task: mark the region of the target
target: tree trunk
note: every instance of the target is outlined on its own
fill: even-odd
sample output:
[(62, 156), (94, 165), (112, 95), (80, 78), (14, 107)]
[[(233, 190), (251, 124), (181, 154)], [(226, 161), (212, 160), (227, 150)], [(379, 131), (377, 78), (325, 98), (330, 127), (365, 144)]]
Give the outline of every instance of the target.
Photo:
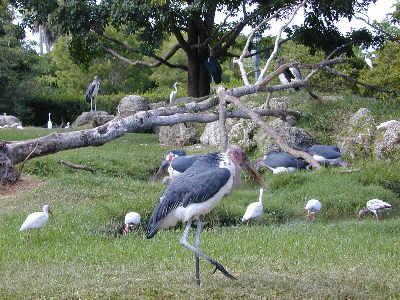
[(205, 96), (210, 94), (210, 77), (204, 65), (204, 60), (208, 58), (207, 52), (198, 50), (196, 50), (191, 52), (188, 56), (188, 84), (187, 88), (189, 97), (200, 97)]

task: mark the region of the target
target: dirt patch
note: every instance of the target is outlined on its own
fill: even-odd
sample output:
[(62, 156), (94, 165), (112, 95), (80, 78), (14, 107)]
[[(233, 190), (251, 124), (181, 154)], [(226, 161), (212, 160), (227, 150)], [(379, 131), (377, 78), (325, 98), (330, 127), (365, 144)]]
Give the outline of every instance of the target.
[(16, 183), (12, 185), (8, 184), (4, 186), (0, 186), (0, 199), (2, 198), (6, 198), (11, 196), (18, 195), (22, 194), (26, 192), (43, 184), (44, 184), (44, 182), (32, 177), (24, 177), (19, 179)]

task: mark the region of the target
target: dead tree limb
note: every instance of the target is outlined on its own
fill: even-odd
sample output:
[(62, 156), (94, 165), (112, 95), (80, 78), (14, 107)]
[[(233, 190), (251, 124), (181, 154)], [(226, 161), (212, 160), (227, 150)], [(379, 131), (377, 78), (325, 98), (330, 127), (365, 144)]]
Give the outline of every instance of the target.
[(92, 168), (86, 166), (78, 165), (67, 162), (63, 160), (61, 160), (60, 163), (71, 168), (85, 170), (91, 172), (92, 174), (96, 174), (96, 170)]
[(266, 124), (260, 117), (260, 116), (247, 107), (237, 98), (226, 93), (225, 88), (219, 85), (216, 89), (218, 97), (222, 100), (233, 103), (242, 111), (252, 118), (255, 123), (268, 133), (269, 136), (272, 137), (282, 150), (283, 151), (288, 153), (296, 157), (300, 157), (304, 159), (309, 163), (310, 163), (313, 168), (317, 169), (321, 168), (320, 164), (313, 159), (311, 155), (305, 152), (296, 150), (290, 147), (274, 129)]

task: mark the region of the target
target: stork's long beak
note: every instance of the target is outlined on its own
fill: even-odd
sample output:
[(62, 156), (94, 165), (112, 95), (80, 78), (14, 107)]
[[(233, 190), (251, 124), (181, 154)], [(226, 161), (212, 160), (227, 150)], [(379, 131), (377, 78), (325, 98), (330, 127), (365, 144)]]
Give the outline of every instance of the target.
[(248, 172), (255, 181), (260, 184), (262, 188), (267, 189), (267, 186), (263, 179), (259, 173), (254, 167), (250, 161), (248, 160), (250, 159), (246, 159), (243, 164), (242, 166), (245, 167)]
[(170, 164), (170, 162), (166, 160), (162, 161), (158, 170), (153, 179), (153, 181), (159, 180), (162, 175), (167, 172), (168, 168)]

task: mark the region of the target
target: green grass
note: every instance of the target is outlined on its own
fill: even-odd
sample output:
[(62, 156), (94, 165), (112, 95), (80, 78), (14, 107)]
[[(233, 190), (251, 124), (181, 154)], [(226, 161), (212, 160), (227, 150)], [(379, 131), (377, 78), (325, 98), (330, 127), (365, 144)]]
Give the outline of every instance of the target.
[[(353, 162), (353, 166), (362, 168), (360, 172), (345, 174), (332, 167), (316, 172), (303, 171), (275, 176), (266, 171), (262, 173), (270, 187), (264, 194), (264, 217), (249, 226), (241, 224), (240, 219), (247, 205), (258, 199), (258, 187), (247, 181), (216, 207), (205, 219), (207, 223), (202, 235), (201, 250), (224, 265), (239, 280), (231, 281), (218, 274), (212, 275), (213, 266), (201, 259), (202, 288), (194, 284), (194, 256), (178, 243), (182, 234), (182, 226), (158, 233), (153, 239), (147, 240), (144, 231), (147, 219), (165, 187), (160, 183), (149, 182), (168, 147), (159, 145), (157, 136), (146, 134), (129, 134), (100, 147), (91, 147), (66, 151), (27, 161), (23, 173), (45, 181), (43, 185), (21, 195), (0, 199), (0, 299), (267, 299), (271, 298), (288, 299), (400, 299), (398, 280), (400, 265), (398, 257), (400, 225), (399, 213), (400, 199), (400, 162), (377, 161), (367, 158)], [(36, 239), (35, 233), (18, 232), (19, 228), (28, 213), (41, 210), (44, 204), (49, 204), (56, 216), (42, 231), (40, 239)], [(371, 198), (383, 198), (394, 206), (393, 211), (377, 223), (368, 215), (364, 221), (356, 221), (356, 213)], [(125, 213), (132, 210), (139, 211), (143, 221), (140, 227), (127, 237), (119, 235)], [(40, 136), (49, 133), (47, 129), (28, 128), (24, 130), (4, 130), (0, 132), (0, 139), (17, 140)], [(305, 222), (305, 202), (312, 197), (321, 200), (323, 207), (314, 224)], [(60, 164), (60, 159), (96, 168), (97, 174), (69, 168)], [(205, 153), (213, 149), (186, 147), (189, 153)]]

